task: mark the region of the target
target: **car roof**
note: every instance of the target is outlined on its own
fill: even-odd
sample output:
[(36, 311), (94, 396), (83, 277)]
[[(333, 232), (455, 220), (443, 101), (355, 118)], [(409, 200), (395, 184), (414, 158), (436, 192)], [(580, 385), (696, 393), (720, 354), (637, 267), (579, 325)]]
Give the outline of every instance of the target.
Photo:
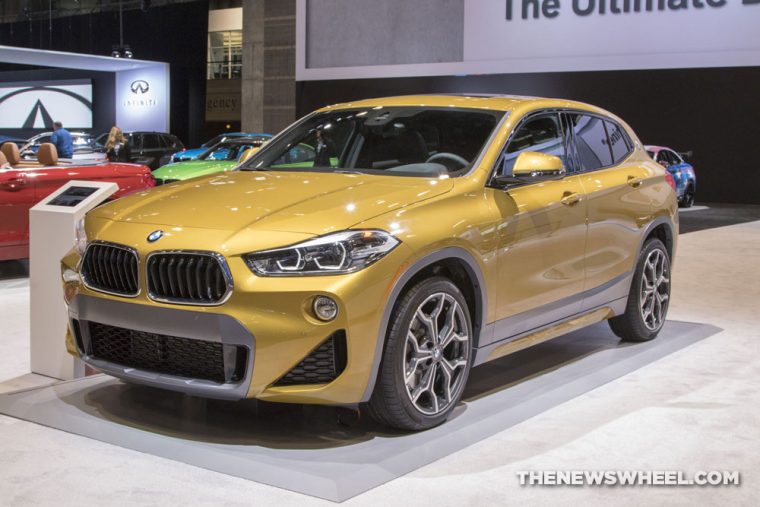
[(665, 150), (676, 151), (671, 148), (663, 146), (651, 145), (646, 145), (644, 146), (645, 150), (653, 152), (658, 152), (662, 150)]
[(338, 109), (373, 107), (404, 107), (453, 107), (507, 111), (519, 108), (533, 109), (548, 108), (571, 108), (606, 114), (610, 113), (592, 105), (570, 100), (501, 94), (479, 94), (435, 94), (396, 96), (361, 100), (336, 104), (325, 107), (317, 111), (322, 112)]

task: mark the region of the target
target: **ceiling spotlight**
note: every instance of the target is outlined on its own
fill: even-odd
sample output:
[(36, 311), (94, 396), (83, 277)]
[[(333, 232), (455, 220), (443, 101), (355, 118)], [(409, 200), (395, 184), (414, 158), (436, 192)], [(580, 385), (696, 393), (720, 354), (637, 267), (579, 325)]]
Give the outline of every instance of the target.
[(111, 56), (114, 58), (126, 58), (130, 59), (133, 58), (133, 53), (129, 45), (120, 46), (115, 44), (112, 48)]

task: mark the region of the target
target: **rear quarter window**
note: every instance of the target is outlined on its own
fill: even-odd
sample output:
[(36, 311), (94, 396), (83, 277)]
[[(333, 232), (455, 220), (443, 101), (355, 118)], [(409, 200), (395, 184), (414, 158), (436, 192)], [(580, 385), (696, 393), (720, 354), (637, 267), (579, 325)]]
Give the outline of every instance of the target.
[(631, 151), (632, 146), (627, 134), (623, 128), (616, 123), (611, 121), (605, 121), (605, 125), (607, 129), (608, 142), (612, 153), (613, 163), (617, 164), (624, 160), (628, 156)]

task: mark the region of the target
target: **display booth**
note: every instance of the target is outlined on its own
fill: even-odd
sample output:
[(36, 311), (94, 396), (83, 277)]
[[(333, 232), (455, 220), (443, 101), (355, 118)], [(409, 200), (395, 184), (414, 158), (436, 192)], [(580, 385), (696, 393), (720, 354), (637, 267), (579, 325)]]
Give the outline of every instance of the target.
[(81, 78), (72, 83), (71, 79), (0, 83), (0, 132), (16, 134), (31, 129), (52, 129), (52, 121), (61, 121), (66, 128), (87, 129), (94, 127), (93, 118), (109, 118), (125, 132), (139, 130), (163, 132), (169, 132), (170, 91), (169, 64), (160, 62), (4, 46), (0, 46), (0, 63), (6, 63), (58, 69), (73, 69), (98, 73), (113, 73), (114, 93), (104, 95), (114, 98), (108, 103), (98, 103), (94, 98), (92, 82)]

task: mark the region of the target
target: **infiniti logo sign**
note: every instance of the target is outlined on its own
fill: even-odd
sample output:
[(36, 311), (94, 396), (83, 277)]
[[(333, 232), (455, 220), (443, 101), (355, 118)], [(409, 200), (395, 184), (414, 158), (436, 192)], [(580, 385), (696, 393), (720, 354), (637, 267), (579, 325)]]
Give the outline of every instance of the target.
[(150, 88), (149, 83), (144, 80), (134, 80), (130, 85), (130, 89), (132, 93), (137, 94), (144, 94), (148, 92)]

